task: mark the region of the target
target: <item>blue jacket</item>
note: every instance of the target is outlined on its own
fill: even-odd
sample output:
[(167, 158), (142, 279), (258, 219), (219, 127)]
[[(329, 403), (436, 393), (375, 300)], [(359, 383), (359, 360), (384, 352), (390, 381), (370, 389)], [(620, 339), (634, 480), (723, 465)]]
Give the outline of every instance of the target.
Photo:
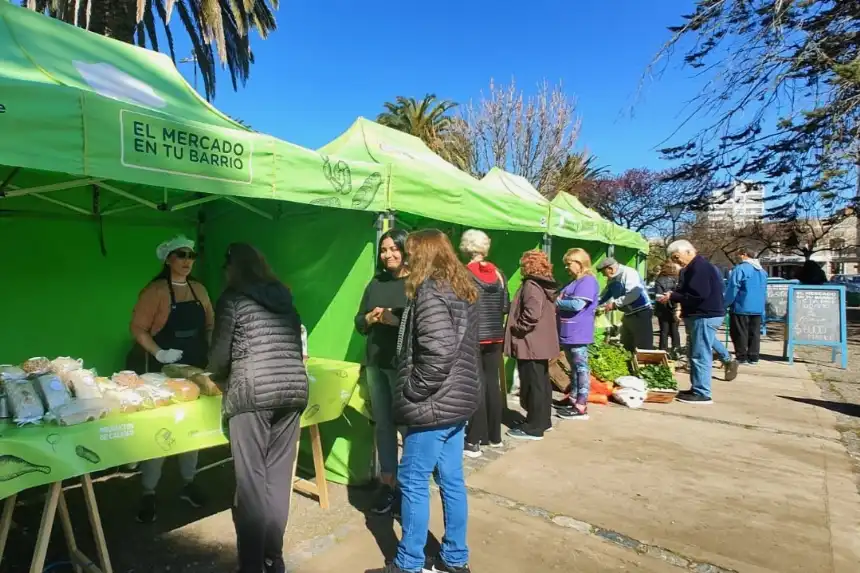
[(602, 305), (611, 302), (627, 316), (652, 306), (648, 295), (647, 288), (637, 270), (620, 264), (617, 274), (610, 279), (600, 296), (598, 304)]
[(729, 277), (724, 296), (724, 302), (732, 313), (742, 315), (763, 315), (765, 311), (767, 275), (757, 260), (749, 259), (734, 267)]

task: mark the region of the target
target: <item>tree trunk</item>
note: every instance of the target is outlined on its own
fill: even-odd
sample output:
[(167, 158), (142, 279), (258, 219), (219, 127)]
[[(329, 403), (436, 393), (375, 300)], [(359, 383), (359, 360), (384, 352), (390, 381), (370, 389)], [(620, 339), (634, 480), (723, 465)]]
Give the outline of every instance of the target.
[[(136, 30), (136, 0), (92, 0), (92, 9), (89, 30), (98, 34), (128, 43), (133, 44)], [(79, 21), (82, 26), (86, 25), (84, 14)]]

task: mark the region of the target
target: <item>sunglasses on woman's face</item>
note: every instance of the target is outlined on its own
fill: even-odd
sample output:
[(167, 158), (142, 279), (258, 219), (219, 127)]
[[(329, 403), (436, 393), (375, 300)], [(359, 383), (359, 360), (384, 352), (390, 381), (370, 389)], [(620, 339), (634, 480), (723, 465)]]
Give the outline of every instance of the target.
[(176, 251), (174, 254), (177, 258), (183, 260), (188, 259), (194, 261), (197, 257), (197, 253), (190, 251)]

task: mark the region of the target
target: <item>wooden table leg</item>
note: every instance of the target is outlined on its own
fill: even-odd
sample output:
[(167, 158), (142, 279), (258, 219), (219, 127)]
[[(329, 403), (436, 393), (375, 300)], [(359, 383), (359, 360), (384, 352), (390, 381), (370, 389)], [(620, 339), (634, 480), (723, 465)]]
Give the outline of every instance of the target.
[(62, 486), (62, 482), (56, 482), (49, 485), (39, 529), (36, 540), (36, 546), (33, 560), (31, 561), (30, 573), (41, 573), (43, 572), (54, 521), (56, 516), (57, 508)]
[(59, 498), (58, 512), (61, 525), (63, 530), (66, 543), (72, 563), (72, 566), (75, 573), (82, 573), (82, 565), (77, 557), (79, 553), (75, 538), (74, 529), (72, 525), (69, 512), (64, 493), (61, 490)]
[(0, 518), (0, 561), (1, 563), (9, 533), (11, 529), (13, 512), (14, 512), (17, 494), (13, 494), (4, 500), (2, 515)]
[(113, 573), (102, 524), (96, 498), (94, 491), (92, 480), (89, 474), (84, 474), (81, 479), (82, 481), (82, 489), (89, 519), (91, 525), (96, 548), (97, 555), (101, 568), (102, 573)]
[(315, 477), (320, 505), (325, 510), (329, 509), (329, 503), (324, 456), (322, 446), (320, 430), (318, 425), (311, 425), (310, 430), (313, 458), (315, 473)]

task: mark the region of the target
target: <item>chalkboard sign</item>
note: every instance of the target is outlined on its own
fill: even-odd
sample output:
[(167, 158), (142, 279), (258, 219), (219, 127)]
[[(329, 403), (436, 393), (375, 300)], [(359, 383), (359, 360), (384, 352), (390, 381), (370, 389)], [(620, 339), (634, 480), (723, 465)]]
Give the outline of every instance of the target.
[(798, 281), (794, 281), (778, 280), (774, 281), (768, 280), (766, 287), (766, 301), (765, 316), (766, 322), (783, 322), (786, 320), (788, 304), (788, 293), (789, 287), (793, 284), (798, 284)]
[(790, 362), (793, 362), (793, 346), (798, 345), (828, 346), (833, 348), (832, 358), (834, 362), (837, 349), (841, 351), (842, 367), (847, 368), (847, 339), (845, 286), (811, 286), (794, 284), (788, 286), (787, 301), (787, 312), (788, 320), (786, 332), (787, 339), (786, 350)]

